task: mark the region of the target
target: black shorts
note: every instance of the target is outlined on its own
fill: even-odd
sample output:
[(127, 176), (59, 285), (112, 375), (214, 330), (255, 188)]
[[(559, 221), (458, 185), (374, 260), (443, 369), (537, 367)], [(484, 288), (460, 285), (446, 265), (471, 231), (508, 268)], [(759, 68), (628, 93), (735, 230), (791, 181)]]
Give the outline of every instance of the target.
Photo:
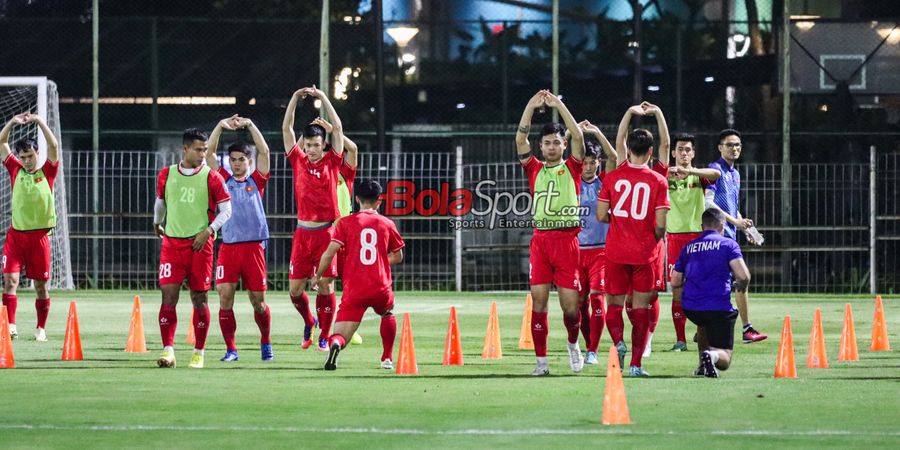
[(720, 349), (732, 350), (734, 345), (734, 329), (738, 312), (737, 310), (729, 311), (708, 311), (684, 310), (685, 315), (691, 322), (704, 329), (709, 346)]

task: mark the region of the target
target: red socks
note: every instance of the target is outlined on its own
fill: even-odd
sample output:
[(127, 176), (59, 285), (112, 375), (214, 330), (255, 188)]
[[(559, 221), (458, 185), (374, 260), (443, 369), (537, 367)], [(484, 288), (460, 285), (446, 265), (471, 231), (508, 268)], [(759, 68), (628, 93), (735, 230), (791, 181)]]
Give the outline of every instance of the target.
[(647, 337), (649, 331), (650, 313), (649, 309), (645, 308), (633, 308), (632, 348), (632, 353), (631, 366), (641, 367), (641, 363), (642, 355), (645, 349)]
[(195, 340), (195, 350), (203, 350), (205, 347), (205, 342), (208, 335), (210, 315), (208, 304), (201, 309), (195, 307), (192, 323), (194, 328)]
[(572, 344), (577, 343), (581, 325), (581, 313), (579, 309), (576, 309), (573, 316), (566, 315), (565, 312), (563, 316), (565, 326), (567, 330), (568, 336), (568, 343)]
[(271, 318), (270, 310), (267, 304), (263, 312), (254, 312), (254, 317), (255, 321), (259, 328), (261, 337), (260, 340), (260, 344), (271, 344), (270, 334)]
[(50, 305), (50, 298), (45, 299), (35, 299), (35, 307), (37, 315), (37, 328), (46, 328), (46, 323), (49, 315)]
[(396, 336), (396, 331), (397, 327), (395, 315), (390, 315), (385, 317), (383, 316), (381, 320), (380, 332), (383, 345), (383, 353), (381, 359), (383, 361), (387, 359), (392, 359), (392, 352), (394, 343)]
[(625, 311), (630, 323), (634, 324), (633, 305), (631, 302), (626, 302), (625, 305)]
[(660, 312), (660, 308), (658, 294), (654, 293), (649, 305), (650, 312), (649, 321), (649, 332), (654, 333), (656, 329), (659, 319)]
[(624, 326), (624, 322), (622, 314), (623, 306), (619, 305), (611, 304), (607, 306), (606, 323), (609, 333), (614, 345), (623, 341)]
[[(587, 351), (593, 352), (597, 351), (604, 326), (604, 315), (603, 294), (599, 293), (591, 293), (589, 297), (590, 301), (589, 307), (591, 312), (589, 316), (590, 330), (590, 339)], [(585, 318), (582, 318), (582, 322), (584, 322)]]
[(17, 296), (14, 294), (2, 294), (2, 305), (7, 307), (8, 319), (10, 324), (16, 324)]
[(232, 309), (219, 309), (219, 322), (221, 331), (228, 351), (236, 351), (235, 338), (236, 327), (237, 329), (234, 313)]
[[(534, 344), (535, 355), (538, 357), (546, 357), (547, 353), (548, 321), (547, 317), (549, 313), (545, 312), (540, 312), (532, 311), (532, 336)], [(576, 329), (576, 341), (577, 339), (577, 327)]]
[(581, 317), (581, 325), (580, 327), (582, 336), (585, 341), (585, 348), (590, 347), (591, 339), (590, 341), (592, 321), (590, 320), (592, 317), (590, 300), (584, 299), (579, 305)]
[(313, 328), (315, 319), (309, 308), (309, 300), (306, 292), (302, 292), (299, 296), (290, 295), (291, 301), (295, 308), (304, 320), (305, 326)]
[(177, 326), (177, 314), (175, 305), (170, 305), (162, 304), (160, 308), (158, 319), (159, 319), (159, 325), (163, 346), (165, 347), (174, 345), (174, 337)]
[(335, 315), (336, 303), (336, 297), (334, 293), (326, 295), (319, 293), (316, 297), (316, 312), (318, 317), (320, 330), (321, 330), (320, 339), (327, 338), (329, 335)]
[(329, 346), (329, 348), (331, 344), (335, 343), (339, 344), (341, 349), (345, 348), (347, 344), (345, 339), (342, 335), (338, 334), (334, 334), (328, 338)]
[(682, 308), (681, 302), (674, 302), (673, 300), (671, 307), (672, 316), (675, 329), (676, 333), (676, 340), (680, 342), (686, 342), (685, 333), (686, 317)]

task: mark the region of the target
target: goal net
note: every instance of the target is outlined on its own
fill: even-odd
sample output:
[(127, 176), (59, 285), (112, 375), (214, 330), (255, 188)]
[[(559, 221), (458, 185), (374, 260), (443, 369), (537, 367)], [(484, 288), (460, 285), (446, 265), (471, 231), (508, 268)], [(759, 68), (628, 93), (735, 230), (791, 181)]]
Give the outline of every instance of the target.
[[(15, 115), (25, 112), (36, 113), (44, 119), (60, 143), (61, 156), (64, 155), (60, 133), (58, 97), (56, 84), (43, 77), (0, 77), (0, 119), (4, 125)], [(57, 226), (50, 235), (52, 259), (52, 271), (49, 285), (50, 289), (74, 289), (71, 263), (65, 173), (65, 164), (60, 167), (54, 186)], [(8, 174), (5, 170), (0, 170), (0, 178), (6, 178), (0, 181), (0, 243), (4, 244), (11, 220), (11, 189)], [(35, 123), (13, 128), (9, 143), (14, 152), (15, 141), (25, 138), (37, 139), (39, 146), (39, 166), (43, 165), (47, 157), (47, 146), (43, 135)], [(26, 283), (24, 272), (21, 279)]]

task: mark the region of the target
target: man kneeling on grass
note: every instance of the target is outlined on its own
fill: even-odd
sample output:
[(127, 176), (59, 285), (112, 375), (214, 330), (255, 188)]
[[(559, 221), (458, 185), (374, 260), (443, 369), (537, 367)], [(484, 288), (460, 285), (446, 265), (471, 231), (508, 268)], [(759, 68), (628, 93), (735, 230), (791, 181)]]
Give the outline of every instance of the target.
[(725, 216), (720, 209), (709, 208), (702, 215), (702, 236), (684, 245), (672, 272), (673, 300), (682, 302), (683, 309), (688, 319), (698, 326), (698, 347), (700, 354), (700, 364), (694, 375), (718, 378), (717, 369), (726, 370), (730, 365), (734, 340), (734, 325), (739, 312), (731, 305), (732, 278), (734, 292), (745, 292), (750, 282), (750, 275), (739, 246), (735, 241), (724, 237)]

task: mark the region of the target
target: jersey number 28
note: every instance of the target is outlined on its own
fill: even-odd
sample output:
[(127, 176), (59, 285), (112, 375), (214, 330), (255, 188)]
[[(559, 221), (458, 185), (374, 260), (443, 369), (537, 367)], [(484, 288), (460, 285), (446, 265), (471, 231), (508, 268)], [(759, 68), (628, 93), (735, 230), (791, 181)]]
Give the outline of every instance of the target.
[[(622, 194), (620, 197), (613, 210), (613, 215), (619, 217), (625, 218), (630, 217), (637, 220), (641, 220), (646, 218), (649, 205), (650, 191), (650, 187), (647, 183), (639, 182), (632, 186), (631, 182), (623, 179), (616, 182), (614, 186), (615, 191)], [(631, 200), (630, 211), (626, 211), (625, 204), (629, 197)]]

